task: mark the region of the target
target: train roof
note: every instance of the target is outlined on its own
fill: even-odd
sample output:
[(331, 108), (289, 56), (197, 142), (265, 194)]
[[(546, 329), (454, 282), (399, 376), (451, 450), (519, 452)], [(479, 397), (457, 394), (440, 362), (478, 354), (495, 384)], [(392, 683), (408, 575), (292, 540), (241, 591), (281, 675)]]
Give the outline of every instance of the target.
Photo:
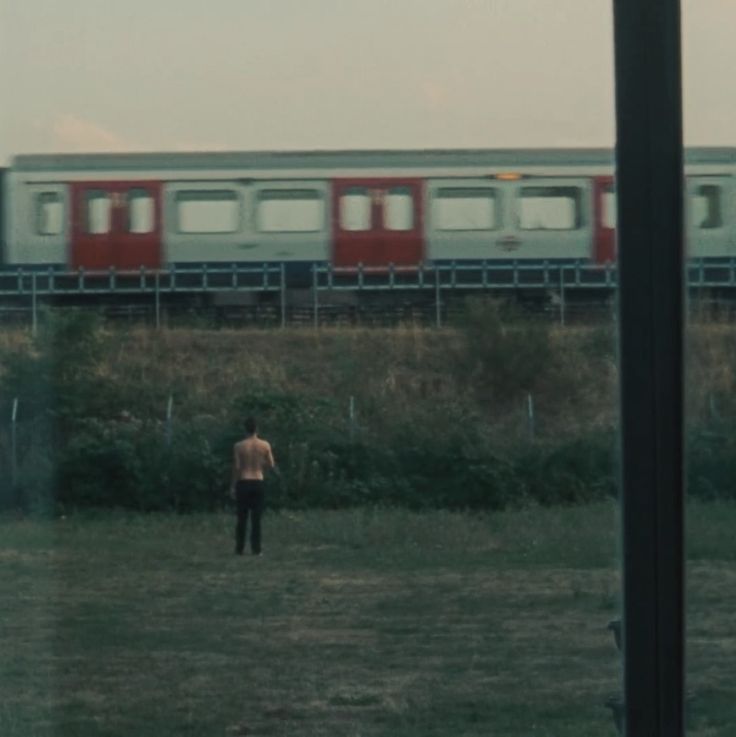
[[(15, 156), (10, 167), (17, 171), (60, 171), (165, 169), (277, 169), (389, 168), (475, 167), (562, 166), (614, 166), (614, 153), (612, 149), (600, 148), (575, 148), (520, 149), (477, 149), (317, 151), (184, 152), (134, 153), (50, 154), (28, 154)], [(685, 159), (687, 164), (736, 164), (736, 147), (699, 147), (685, 149)]]

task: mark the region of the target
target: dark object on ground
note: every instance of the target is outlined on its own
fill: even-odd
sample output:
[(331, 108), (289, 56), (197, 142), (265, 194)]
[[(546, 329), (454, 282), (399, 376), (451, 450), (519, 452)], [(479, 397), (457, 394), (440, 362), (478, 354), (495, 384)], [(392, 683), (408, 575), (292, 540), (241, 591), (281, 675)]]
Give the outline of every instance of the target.
[(606, 700), (604, 705), (611, 710), (613, 720), (619, 734), (623, 734), (623, 728), (625, 717), (625, 704), (623, 698), (620, 696), (612, 696)]
[(613, 634), (616, 646), (620, 652), (622, 645), (622, 622), (620, 619), (616, 619), (609, 622), (607, 628), (613, 632)]
[[(623, 697), (619, 695), (609, 697), (604, 703), (604, 706), (610, 709), (614, 723), (619, 734), (623, 734), (623, 730), (625, 719), (625, 703)], [(685, 694), (685, 719), (687, 720), (692, 716), (695, 697), (694, 692), (688, 691)]]

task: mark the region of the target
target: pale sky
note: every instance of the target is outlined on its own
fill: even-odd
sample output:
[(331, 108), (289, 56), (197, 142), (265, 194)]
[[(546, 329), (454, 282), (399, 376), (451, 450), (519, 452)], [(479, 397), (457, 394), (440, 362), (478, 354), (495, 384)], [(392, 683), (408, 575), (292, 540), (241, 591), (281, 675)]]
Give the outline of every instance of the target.
[[(611, 146), (614, 141), (612, 0), (156, 0), (0, 0), (0, 166), (17, 153), (103, 151), (580, 146)], [(683, 0), (685, 123), (686, 143), (703, 145), (736, 145), (736, 0)]]

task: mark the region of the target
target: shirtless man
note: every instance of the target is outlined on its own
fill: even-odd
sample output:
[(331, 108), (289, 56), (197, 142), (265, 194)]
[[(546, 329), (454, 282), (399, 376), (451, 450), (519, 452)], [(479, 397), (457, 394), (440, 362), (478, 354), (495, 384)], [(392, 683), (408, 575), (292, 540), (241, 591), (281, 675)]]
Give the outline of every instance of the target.
[(244, 550), (248, 516), (251, 512), (251, 550), (254, 555), (261, 556), (261, 516), (264, 504), (264, 495), (263, 488), (264, 470), (276, 468), (270, 444), (257, 436), (255, 419), (249, 417), (245, 422), (246, 437), (234, 445), (234, 454), (231, 487), (231, 495), (235, 498), (237, 514), (235, 554), (242, 555)]

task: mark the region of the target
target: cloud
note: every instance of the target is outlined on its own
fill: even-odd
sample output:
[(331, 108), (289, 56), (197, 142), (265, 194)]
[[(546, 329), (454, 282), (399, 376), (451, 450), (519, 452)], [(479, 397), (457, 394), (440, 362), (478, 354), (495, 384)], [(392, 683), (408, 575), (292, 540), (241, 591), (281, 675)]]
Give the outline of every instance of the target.
[(56, 148), (63, 152), (129, 152), (139, 148), (115, 132), (94, 122), (69, 113), (63, 113), (54, 119), (51, 126), (51, 131)]
[(101, 152), (114, 153), (142, 152), (160, 150), (180, 152), (195, 151), (226, 151), (230, 148), (227, 144), (210, 140), (176, 140), (163, 143), (153, 142), (146, 144), (130, 140), (111, 129), (92, 121), (71, 113), (56, 115), (50, 126), (52, 144), (51, 149), (63, 153), (97, 153)]
[[(187, 139), (143, 144), (137, 141), (131, 141), (113, 130), (71, 113), (64, 113), (55, 117), (50, 125), (52, 150), (62, 153), (128, 153), (135, 151), (227, 151), (231, 147), (219, 141)], [(39, 127), (39, 123), (34, 123), (35, 128)]]

